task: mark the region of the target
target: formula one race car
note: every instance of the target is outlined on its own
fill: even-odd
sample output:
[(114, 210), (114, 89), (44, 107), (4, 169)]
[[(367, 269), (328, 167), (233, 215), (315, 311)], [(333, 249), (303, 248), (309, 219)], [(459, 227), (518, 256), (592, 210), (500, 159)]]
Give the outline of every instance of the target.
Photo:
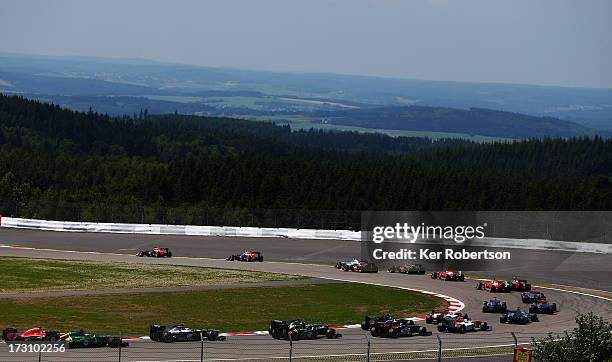
[(316, 323), (312, 324), (308, 324), (298, 319), (289, 321), (276, 320), (272, 320), (269, 330), (269, 334), (275, 339), (282, 339), (296, 341), (296, 340), (317, 339), (323, 337), (330, 339), (334, 339), (342, 337), (342, 335), (336, 332), (336, 330), (325, 324)]
[(109, 347), (113, 348), (124, 347), (129, 347), (128, 343), (123, 341), (120, 336), (100, 336), (93, 334), (88, 334), (81, 330), (77, 332), (67, 332), (60, 335), (60, 340), (68, 343), (68, 348), (92, 348)]
[(372, 327), (378, 323), (384, 322), (394, 318), (387, 314), (386, 315), (380, 316), (366, 316), (364, 321), (362, 322), (361, 323), (361, 329), (365, 331), (369, 331)]
[(343, 269), (346, 266), (351, 267), (351, 266), (359, 263), (359, 260), (355, 258), (350, 261), (338, 261), (335, 266), (335, 268), (339, 269)]
[(249, 251), (247, 250), (241, 254), (237, 254), (231, 255), (225, 260), (233, 261), (254, 262), (263, 262), (263, 257), (260, 252), (253, 251)]
[(500, 317), (500, 323), (513, 324), (519, 324), (523, 325), (527, 324), (531, 322), (535, 322), (539, 321), (537, 314), (525, 312), (520, 310), (520, 308), (516, 309), (518, 310), (508, 311)]
[(363, 260), (365, 261), (359, 261), (358, 263), (350, 265), (346, 265), (342, 266), (342, 270), (345, 271), (350, 271), (362, 273), (376, 273), (378, 272), (378, 268), (376, 264)]
[(507, 310), (507, 306), (506, 302), (502, 302), (500, 301), (495, 298), (488, 301), (484, 301), (483, 304), (482, 312), (485, 313), (505, 313)]
[(151, 250), (142, 250), (138, 252), (137, 256), (140, 257), (168, 257), (168, 258), (172, 257), (172, 252), (167, 248), (162, 248), (156, 247)]
[(445, 310), (433, 310), (428, 314), (426, 315), (425, 320), (427, 324), (437, 324), (441, 322), (445, 317), (449, 316), (456, 317), (463, 316), (463, 313), (457, 312), (452, 312), (447, 309), (443, 309)]
[(416, 274), (425, 274), (425, 268), (420, 264), (404, 264), (406, 265), (398, 266), (393, 266), (387, 270), (389, 271), (387, 272), (393, 273)]
[(439, 279), (449, 281), (464, 281), (465, 277), (462, 271), (447, 270), (447, 271), (434, 272), (431, 274), (431, 278), (434, 279)]
[(379, 320), (370, 326), (370, 332), (373, 337), (388, 337), (393, 338), (417, 336), (415, 335), (424, 336), (432, 335), (432, 333), (427, 331), (426, 327), (416, 325), (413, 320), (405, 319), (388, 319), (385, 321)]
[(164, 342), (169, 343), (176, 342), (199, 341), (203, 340), (214, 341), (222, 341), (227, 338), (224, 336), (220, 336), (218, 330), (206, 329), (193, 329), (186, 327), (182, 324), (178, 324), (169, 328), (159, 325), (150, 325), (150, 332), (149, 336), (151, 340), (158, 342)]
[(512, 281), (509, 282), (511, 291), (514, 291), (527, 292), (531, 291), (531, 284), (527, 283), (527, 280), (521, 280), (515, 277)]
[(27, 330), (19, 334), (16, 328), (7, 328), (2, 331), (2, 340), (7, 341), (49, 341), (54, 342), (60, 340), (60, 332), (56, 331), (47, 331), (40, 327), (35, 327)]
[(534, 303), (537, 301), (545, 301), (546, 299), (545, 295), (539, 291), (537, 290), (533, 290), (529, 292), (525, 292), (521, 293), (521, 298), (524, 304), (525, 303)]
[(529, 313), (551, 314), (553, 314), (558, 311), (556, 303), (552, 303), (552, 304), (549, 303), (545, 300), (539, 300), (530, 305), (529, 309)]
[(439, 332), (462, 333), (477, 331), (487, 331), (492, 329), (486, 322), (479, 321), (475, 321), (471, 319), (466, 315), (460, 316), (446, 316), (442, 319), (437, 328)]
[(477, 285), (477, 289), (480, 290), (487, 290), (491, 292), (491, 293), (498, 292), (509, 292), (512, 290), (511, 283), (510, 283), (506, 281), (502, 281), (495, 279), (492, 280), (484, 282), (479, 282)]

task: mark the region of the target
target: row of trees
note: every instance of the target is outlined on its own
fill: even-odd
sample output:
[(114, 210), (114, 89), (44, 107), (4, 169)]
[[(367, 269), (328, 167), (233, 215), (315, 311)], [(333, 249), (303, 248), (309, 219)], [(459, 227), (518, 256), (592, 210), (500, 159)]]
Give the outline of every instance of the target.
[[(317, 226), (325, 219), (337, 227), (359, 224), (357, 210), (612, 210), (612, 142), (601, 138), (532, 140), (512, 143), (482, 144), (448, 140), (437, 142), (424, 138), (399, 138), (351, 133), (293, 132), (287, 127), (239, 120), (174, 115), (150, 116), (146, 120), (116, 119), (94, 113), (81, 113), (34, 101), (0, 95), (0, 198), (4, 214), (99, 221), (134, 221), (192, 223), (205, 223), (206, 210), (221, 210), (210, 215), (224, 215), (224, 220), (251, 220), (253, 224)], [(267, 215), (261, 209), (290, 210)], [(316, 210), (337, 210), (338, 214), (331, 214)]]

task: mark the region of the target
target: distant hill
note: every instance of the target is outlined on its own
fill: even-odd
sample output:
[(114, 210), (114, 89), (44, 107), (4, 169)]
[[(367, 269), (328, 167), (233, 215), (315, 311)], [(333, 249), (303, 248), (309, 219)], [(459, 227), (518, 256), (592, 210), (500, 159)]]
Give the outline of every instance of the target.
[(474, 133), (487, 136), (511, 138), (523, 138), (553, 136), (563, 137), (584, 136), (591, 136), (605, 133), (572, 122), (550, 117), (538, 117), (515, 113), (484, 109), (472, 108), (468, 110), (438, 107), (426, 107), (420, 106), (398, 107), (384, 107), (346, 110), (341, 112), (318, 113), (318, 115), (328, 123), (374, 128), (420, 131), (449, 132), (473, 134)]
[[(178, 112), (187, 114), (228, 115), (252, 119), (289, 120), (315, 127), (323, 116), (336, 125), (357, 125), (373, 129), (432, 131), (511, 138), (587, 135), (600, 134), (606, 136), (612, 131), (612, 89), (593, 89), (507, 84), (432, 81), (408, 79), (396, 79), (337, 74), (287, 73), (174, 64), (137, 59), (116, 59), (40, 56), (0, 53), (0, 92), (27, 95), (32, 98), (50, 100), (73, 109), (86, 110), (91, 106), (94, 110), (115, 115), (132, 114), (145, 107), (154, 113)], [(357, 106), (361, 109), (335, 114), (319, 114), (323, 112), (335, 112), (333, 104)]]
[[(501, 110), (539, 116), (548, 116), (572, 121), (593, 128), (612, 130), (612, 89), (597, 89), (491, 83), (450, 82), (409, 79), (396, 79), (349, 75), (304, 73), (288, 73), (233, 69), (163, 63), (142, 59), (111, 59), (88, 57), (63, 57), (0, 53), (0, 72), (16, 73), (34, 75), (48, 75), (97, 80), (143, 86), (155, 90), (178, 93), (194, 92), (210, 90), (245, 91), (263, 92), (269, 95), (289, 95), (298, 97), (330, 99), (344, 102), (351, 101), (381, 106), (388, 105), (417, 105), (468, 109), (472, 107)], [(0, 90), (6, 90), (0, 75)], [(122, 95), (135, 95), (132, 91)]]

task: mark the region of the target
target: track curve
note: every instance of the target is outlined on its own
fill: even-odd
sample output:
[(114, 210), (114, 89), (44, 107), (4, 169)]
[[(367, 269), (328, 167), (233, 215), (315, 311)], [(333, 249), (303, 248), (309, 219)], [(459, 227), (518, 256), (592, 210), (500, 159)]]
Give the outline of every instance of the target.
[[(491, 293), (475, 290), (476, 281), (456, 282), (444, 282), (424, 276), (384, 273), (372, 274), (360, 274), (340, 271), (328, 265), (277, 261), (258, 263), (240, 263), (211, 258), (177, 257), (170, 259), (145, 259), (126, 254), (132, 251), (128, 249), (151, 246), (161, 242), (159, 236), (147, 238), (131, 235), (69, 234), (53, 232), (38, 232), (14, 230), (7, 234), (5, 229), (0, 232), (0, 244), (11, 244), (28, 245), (36, 248), (18, 247), (0, 247), (0, 256), (10, 256), (75, 260), (110, 261), (145, 264), (152, 263), (238, 269), (302, 275), (310, 277), (411, 289), (425, 290), (453, 297), (465, 303), (464, 311), (473, 318), (489, 321), (493, 328), (493, 332), (480, 332), (464, 336), (445, 335), (445, 348), (461, 348), (512, 343), (510, 332), (518, 333), (520, 340), (528, 342), (531, 336), (539, 336), (549, 332), (557, 333), (574, 328), (577, 313), (590, 311), (612, 321), (612, 299), (552, 289), (545, 290), (547, 297), (560, 306), (560, 312), (555, 316), (541, 315), (540, 322), (524, 326), (499, 324), (496, 314), (483, 314), (481, 310), (482, 302), (492, 297)], [(353, 242), (317, 241), (323, 243), (315, 245), (301, 239), (302, 249), (292, 250), (292, 255), (307, 255), (306, 250), (316, 254), (306, 260), (318, 262), (321, 257), (329, 258), (338, 255), (337, 259), (344, 259), (348, 256), (357, 255), (358, 243)], [(250, 247), (249, 240), (224, 237), (221, 243), (214, 240), (189, 239), (178, 241), (200, 250), (195, 255), (214, 255), (221, 252), (227, 256), (225, 248), (232, 248), (231, 253)], [(437, 349), (437, 338), (414, 337), (406, 339), (375, 342), (379, 353), (399, 351)], [(233, 337), (227, 348), (218, 345), (217, 358), (233, 355), (231, 350), (237, 346), (253, 343), (264, 345), (276, 344), (267, 336), (251, 337)], [(331, 343), (327, 341), (317, 341), (303, 353), (330, 354), (344, 354), (348, 353), (341, 343)], [(501, 295), (511, 308), (524, 305), (520, 300), (519, 292)], [(75, 244), (82, 250), (102, 250), (106, 253), (43, 249), (54, 247), (66, 247)], [(357, 329), (344, 332), (347, 341), (353, 339), (363, 341), (363, 332)], [(178, 254), (186, 255), (182, 248), (176, 248), (176, 237), (167, 237), (166, 243)], [(256, 242), (268, 244), (267, 248), (260, 248), (267, 256), (279, 251), (270, 249), (270, 238)], [(171, 360), (173, 346), (167, 349), (169, 355), (150, 357), (156, 360)], [(288, 250), (297, 244), (287, 239), (281, 239)], [(26, 240), (36, 233), (32, 243)], [(53, 238), (44, 238), (51, 233)]]

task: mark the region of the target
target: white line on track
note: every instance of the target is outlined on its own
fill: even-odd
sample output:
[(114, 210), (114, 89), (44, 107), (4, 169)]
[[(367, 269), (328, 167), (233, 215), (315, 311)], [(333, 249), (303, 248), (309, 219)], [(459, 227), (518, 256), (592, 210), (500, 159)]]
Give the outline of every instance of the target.
[[(457, 351), (477, 349), (481, 349), (505, 347), (511, 347), (516, 346), (513, 344), (503, 344), (499, 345), (493, 345), (473, 347), (460, 347), (447, 349), (443, 349), (443, 351)], [(415, 353), (427, 353), (438, 352), (438, 349), (430, 349), (432, 350), (409, 351), (397, 351), (389, 352), (371, 353), (370, 356), (385, 355), (397, 355)], [(316, 355), (294, 356), (294, 358), (328, 358), (339, 357), (362, 356), (365, 354), (363, 352), (358, 354), (340, 354)], [(198, 362), (201, 360), (185, 360), (135, 360), (132, 362)], [(239, 361), (260, 360), (264, 358), (242, 358), (228, 359), (230, 358), (223, 359), (215, 358), (214, 361)], [(265, 359), (288, 359), (288, 357), (280, 356), (273, 357), (265, 357)], [(526, 342), (524, 343), (519, 343), (516, 345), (527, 345), (531, 343)], [(482, 356), (473, 356), (476, 357), (484, 357)]]

